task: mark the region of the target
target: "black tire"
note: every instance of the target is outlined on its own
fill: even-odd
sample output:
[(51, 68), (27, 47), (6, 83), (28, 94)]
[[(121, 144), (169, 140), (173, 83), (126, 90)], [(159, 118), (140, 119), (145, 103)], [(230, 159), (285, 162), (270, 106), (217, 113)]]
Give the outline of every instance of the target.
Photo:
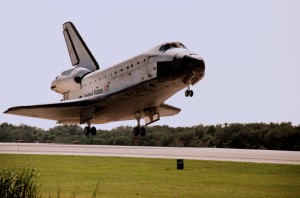
[(138, 127), (134, 127), (133, 132), (134, 136), (138, 136), (140, 132), (140, 128)]
[(193, 97), (193, 91), (191, 89), (189, 92), (189, 96), (192, 97)]
[(90, 133), (90, 127), (85, 127), (84, 129), (84, 133), (87, 137)]
[(94, 127), (93, 126), (90, 130), (91, 135), (95, 136), (97, 132), (96, 128)]
[(188, 97), (189, 95), (189, 90), (186, 90), (185, 92), (185, 96)]
[(140, 130), (140, 134), (141, 136), (145, 136), (146, 132), (146, 131), (145, 127), (141, 127)]

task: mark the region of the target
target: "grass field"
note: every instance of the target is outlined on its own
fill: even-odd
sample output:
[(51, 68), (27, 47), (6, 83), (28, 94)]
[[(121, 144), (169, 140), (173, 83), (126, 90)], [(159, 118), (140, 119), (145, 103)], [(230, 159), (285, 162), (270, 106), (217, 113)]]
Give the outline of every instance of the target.
[(42, 185), (43, 197), (56, 197), (59, 190), (61, 197), (70, 197), (74, 194), (78, 197), (92, 197), (94, 191), (99, 181), (99, 192), (96, 197), (257, 197), (300, 197), (300, 165), (294, 165), (265, 164), (249, 163), (184, 160), (185, 170), (176, 170), (176, 160), (162, 159), (129, 158), (113, 157), (58, 156), (50, 155), (18, 155), (0, 154), (0, 167), (16, 168), (27, 167), (36, 167), (36, 173), (41, 174), (39, 181)]

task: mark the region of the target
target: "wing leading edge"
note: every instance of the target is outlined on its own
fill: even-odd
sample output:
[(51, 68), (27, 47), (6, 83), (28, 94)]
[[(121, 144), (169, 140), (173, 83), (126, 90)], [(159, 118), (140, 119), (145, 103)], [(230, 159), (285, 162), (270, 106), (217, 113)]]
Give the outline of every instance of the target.
[(42, 104), (38, 105), (23, 106), (19, 106), (10, 108), (6, 111), (4, 113), (10, 114), (30, 117), (47, 119), (51, 120), (55, 120), (59, 122), (65, 122), (69, 120), (75, 120), (79, 121), (76, 123), (79, 123), (80, 119), (80, 113), (97, 103), (97, 101), (100, 101), (104, 99), (104, 96), (98, 96), (92, 97), (88, 99), (81, 99), (77, 100), (65, 101), (57, 103)]

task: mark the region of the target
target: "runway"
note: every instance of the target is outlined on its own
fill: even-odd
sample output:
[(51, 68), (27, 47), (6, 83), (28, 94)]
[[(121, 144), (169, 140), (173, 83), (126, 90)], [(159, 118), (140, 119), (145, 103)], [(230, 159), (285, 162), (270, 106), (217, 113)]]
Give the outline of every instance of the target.
[(55, 144), (33, 143), (0, 143), (0, 153), (11, 154), (33, 154), (56, 155), (69, 155), (92, 156), (110, 156), (125, 157), (148, 158), (157, 158), (180, 159), (205, 160), (224, 161), (249, 162), (262, 163), (298, 164), (300, 164), (300, 152), (292, 151), (284, 151), (262, 150), (238, 149), (210, 148), (198, 148), (176, 147), (152, 147), (130, 146), (114, 146), (92, 145)]

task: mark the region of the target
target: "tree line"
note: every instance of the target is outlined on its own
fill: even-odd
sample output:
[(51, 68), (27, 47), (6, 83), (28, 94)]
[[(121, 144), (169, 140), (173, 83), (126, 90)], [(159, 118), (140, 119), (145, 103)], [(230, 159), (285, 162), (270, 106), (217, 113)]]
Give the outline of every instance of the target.
[(83, 128), (78, 125), (64, 125), (56, 126), (47, 130), (22, 124), (18, 126), (7, 123), (1, 123), (0, 128), (0, 142), (22, 142), (33, 143), (37, 142), (42, 143), (89, 144), (106, 145), (128, 145), (151, 146), (195, 147), (239, 148), (256, 149), (289, 150), (300, 151), (300, 125), (294, 127), (291, 122), (284, 122), (282, 123), (255, 123), (241, 124), (239, 123), (211, 125), (198, 125), (190, 127), (170, 127), (166, 125), (160, 126), (153, 126), (147, 127), (147, 134), (143, 137), (135, 137), (132, 132), (134, 127), (126, 126), (122, 126), (109, 130), (97, 130), (96, 136), (85, 136), (83, 133)]

